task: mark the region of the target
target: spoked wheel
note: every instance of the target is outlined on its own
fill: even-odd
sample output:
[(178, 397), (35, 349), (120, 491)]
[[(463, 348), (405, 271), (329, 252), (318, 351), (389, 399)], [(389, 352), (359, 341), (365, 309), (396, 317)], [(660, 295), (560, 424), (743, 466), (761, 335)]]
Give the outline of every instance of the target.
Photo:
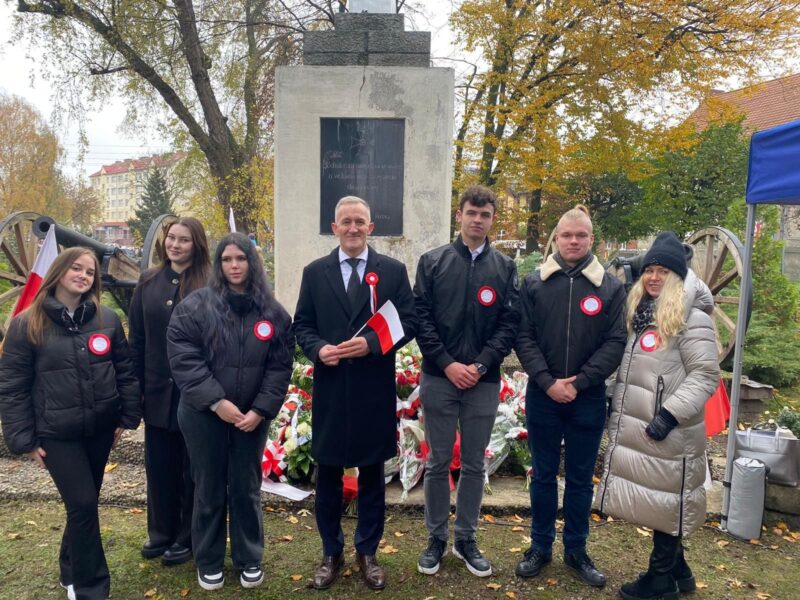
[(691, 266), (694, 271), (709, 287), (714, 297), (715, 307), (713, 316), (717, 337), (717, 347), (720, 363), (733, 354), (735, 344), (736, 332), (739, 327), (748, 327), (752, 306), (752, 287), (747, 301), (746, 323), (736, 323), (738, 307), (740, 302), (740, 285), (743, 272), (743, 245), (734, 233), (722, 227), (711, 226), (702, 229), (691, 235), (688, 241), (694, 248), (694, 256)]
[(180, 218), (172, 214), (164, 214), (155, 219), (149, 228), (144, 241), (141, 263), (141, 271), (159, 266), (163, 255), (163, 246), (167, 228)]
[(39, 240), (32, 232), (32, 224), (40, 215), (36, 213), (23, 211), (11, 214), (0, 222), (0, 341), (4, 338), (8, 321), (34, 263), (39, 251)]

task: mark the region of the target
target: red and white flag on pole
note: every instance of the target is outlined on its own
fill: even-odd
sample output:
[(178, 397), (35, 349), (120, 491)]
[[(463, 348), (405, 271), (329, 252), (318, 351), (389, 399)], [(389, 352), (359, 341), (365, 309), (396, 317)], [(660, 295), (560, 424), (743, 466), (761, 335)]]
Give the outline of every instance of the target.
[(54, 261), (58, 254), (58, 249), (55, 232), (55, 227), (50, 227), (47, 233), (39, 253), (29, 274), (20, 296), (11, 316), (15, 316), (30, 305), (40, 288), (47, 272)]
[(398, 313), (395, 307), (391, 301), (387, 300), (381, 307), (365, 324), (357, 334), (366, 327), (369, 327), (377, 334), (383, 355), (389, 352), (404, 336), (404, 330)]

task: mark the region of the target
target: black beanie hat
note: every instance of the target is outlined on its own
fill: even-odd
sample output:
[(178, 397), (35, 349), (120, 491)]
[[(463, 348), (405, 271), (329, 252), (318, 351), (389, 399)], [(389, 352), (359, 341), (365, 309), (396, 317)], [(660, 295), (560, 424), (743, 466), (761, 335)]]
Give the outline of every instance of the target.
[(681, 279), (685, 279), (688, 269), (685, 251), (683, 245), (674, 232), (666, 231), (658, 235), (645, 255), (642, 264), (642, 272), (648, 265), (659, 265), (667, 268), (677, 274)]

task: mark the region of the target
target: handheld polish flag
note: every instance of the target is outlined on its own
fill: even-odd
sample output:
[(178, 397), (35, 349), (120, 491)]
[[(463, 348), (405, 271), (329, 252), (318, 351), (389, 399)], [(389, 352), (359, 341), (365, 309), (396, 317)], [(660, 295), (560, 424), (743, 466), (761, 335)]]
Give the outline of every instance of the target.
[(369, 327), (377, 334), (381, 348), (382, 353), (385, 354), (391, 350), (404, 336), (404, 332), (400, 318), (396, 308), (390, 300), (387, 300), (381, 307), (359, 330), (353, 337), (356, 337), (365, 327)]
[(234, 214), (232, 208), (233, 207), (229, 207), (229, 214), (228, 219), (231, 233), (237, 232), (236, 224), (235, 223)]
[(55, 227), (51, 226), (48, 231), (39, 253), (29, 274), (12, 314), (14, 317), (30, 305), (40, 288), (47, 272), (58, 255), (58, 247), (55, 232)]

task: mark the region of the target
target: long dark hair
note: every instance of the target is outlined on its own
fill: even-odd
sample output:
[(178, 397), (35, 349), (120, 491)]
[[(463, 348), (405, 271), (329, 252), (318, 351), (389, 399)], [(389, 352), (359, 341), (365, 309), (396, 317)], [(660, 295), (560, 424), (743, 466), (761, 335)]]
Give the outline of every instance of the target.
[(174, 225), (181, 225), (189, 229), (192, 242), (192, 258), (190, 266), (180, 274), (180, 285), (179, 296), (181, 300), (194, 290), (204, 287), (208, 280), (211, 268), (209, 246), (206, 234), (203, 225), (196, 219), (192, 217), (182, 217), (164, 227), (164, 242), (157, 247), (158, 254), (161, 264), (159, 268), (153, 271), (142, 283), (146, 283), (151, 280), (159, 273), (171, 265), (171, 262), (167, 256), (166, 247), (166, 237)]
[(256, 248), (243, 233), (231, 233), (222, 239), (215, 250), (213, 263), (207, 287), (211, 290), (209, 306), (209, 316), (205, 342), (211, 361), (215, 363), (215, 357), (223, 356), (230, 341), (230, 328), (226, 326), (232, 322), (231, 307), (225, 296), (233, 293), (222, 271), (222, 254), (229, 245), (234, 245), (244, 253), (248, 264), (248, 269), (245, 294), (249, 296), (260, 319), (270, 320), (277, 327), (276, 321), (280, 315), (279, 306), (268, 283), (263, 262)]

